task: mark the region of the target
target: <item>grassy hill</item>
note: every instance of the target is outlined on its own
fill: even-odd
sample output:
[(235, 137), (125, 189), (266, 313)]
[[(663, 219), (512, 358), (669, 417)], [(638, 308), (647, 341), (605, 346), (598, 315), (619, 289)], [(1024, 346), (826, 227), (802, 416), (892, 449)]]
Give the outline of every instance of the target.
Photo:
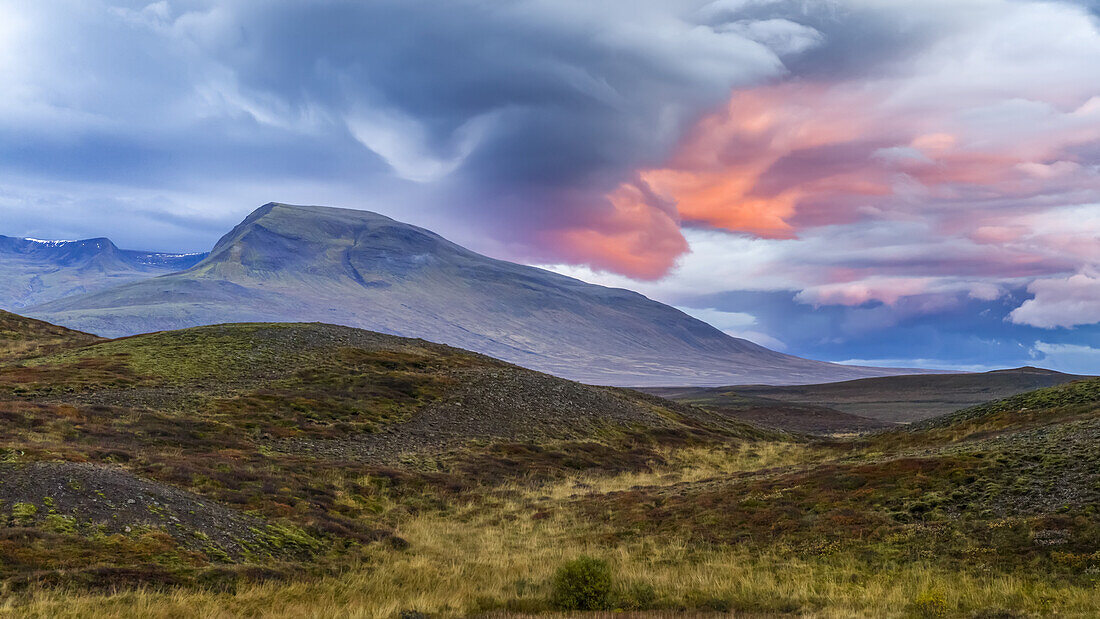
[(10, 361), (26, 357), (37, 356), (66, 348), (83, 345), (103, 340), (96, 336), (68, 329), (8, 312), (0, 309), (0, 360)]
[(584, 554), (605, 562), (611, 578), (606, 607), (631, 611), (740, 612), (751, 616), (1012, 617), (1055, 614), (1086, 617), (1100, 612), (1100, 461), (1100, 379), (1079, 381), (982, 404), (937, 419), (849, 439), (813, 438), (741, 424), (726, 415), (626, 390), (579, 385), (446, 346), (321, 324), (245, 324), (207, 327), (94, 343), (0, 364), (0, 516), (10, 525), (0, 533), (0, 576), (8, 608), (21, 616), (394, 616), (554, 612), (562, 585), (557, 569)]
[(688, 387), (643, 389), (649, 393), (676, 400), (736, 410), (745, 408), (745, 404), (775, 405), (779, 402), (825, 408), (864, 419), (862, 428), (858, 419), (846, 419), (835, 415), (834, 426), (842, 431), (887, 426), (894, 423), (908, 423), (946, 414), (962, 408), (1036, 389), (1062, 384), (1088, 377), (1067, 374), (1034, 367), (1012, 369), (970, 374), (928, 374), (879, 377), (821, 384), (784, 386), (750, 385), (708, 388)]
[[(246, 324), (211, 326), (104, 341), (24, 320), (24, 341), (43, 333), (71, 345), (42, 356), (14, 358), (0, 365), (0, 449), (7, 470), (0, 494), (9, 523), (36, 531), (0, 547), (0, 577), (99, 583), (201, 582), (213, 564), (309, 562), (291, 569), (333, 569), (347, 559), (349, 548), (393, 538), (392, 524), (377, 514), (379, 502), (392, 492), (432, 504), (464, 488), (508, 478), (547, 476), (561, 470), (632, 470), (662, 459), (662, 445), (764, 440), (779, 436), (694, 409), (629, 391), (581, 385), (449, 347), (343, 327), (317, 324)], [(386, 468), (400, 463), (407, 471)]]

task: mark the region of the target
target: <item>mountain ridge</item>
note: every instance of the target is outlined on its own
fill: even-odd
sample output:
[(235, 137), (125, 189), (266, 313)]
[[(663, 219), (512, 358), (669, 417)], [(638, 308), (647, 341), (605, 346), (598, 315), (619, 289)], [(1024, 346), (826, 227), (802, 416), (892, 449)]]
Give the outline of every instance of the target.
[(190, 267), (205, 257), (206, 253), (175, 253), (142, 251), (121, 249), (106, 237), (72, 240), (47, 240), (0, 235), (0, 308), (15, 310), (73, 295), (94, 292), (140, 279), (176, 272)]
[(701, 321), (633, 291), (598, 286), (544, 270), (482, 256), (429, 231), (369, 211), (269, 203), (257, 209), (220, 239), (205, 259), (181, 272), (35, 306), (24, 313), (59, 324), (111, 337), (226, 322), (324, 322), (425, 339), (473, 350), (533, 369), (584, 382), (627, 385), (678, 384), (726, 384), (733, 382), (806, 383), (897, 374), (905, 370), (844, 366), (797, 358), (730, 336)]

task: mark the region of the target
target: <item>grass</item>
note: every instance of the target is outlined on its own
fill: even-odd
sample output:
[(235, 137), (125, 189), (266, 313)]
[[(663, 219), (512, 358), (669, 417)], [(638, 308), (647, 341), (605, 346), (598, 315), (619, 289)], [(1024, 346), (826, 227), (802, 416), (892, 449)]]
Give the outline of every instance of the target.
[(631, 423), (578, 425), (559, 435), (483, 440), (373, 461), (353, 453), (285, 449), (290, 440), (306, 445), (339, 445), (411, 419), (460, 390), (471, 371), (507, 381), (509, 365), (407, 339), (399, 347), (375, 337), (317, 326), (245, 326), (208, 328), (100, 343), (0, 365), (0, 458), (10, 467), (62, 461), (113, 467), (256, 521), (239, 557), (213, 542), (215, 532), (192, 527), (182, 538), (159, 503), (144, 506), (161, 519), (139, 527), (61, 508), (78, 492), (110, 502), (118, 498), (90, 487), (20, 498), (0, 507), (11, 526), (0, 537), (0, 574), (5, 592), (0, 612), (20, 616), (317, 616), (394, 617), (405, 611), (447, 615), (551, 612), (553, 574), (581, 555), (607, 562), (612, 578), (611, 606), (629, 611), (791, 614), (826, 617), (1015, 616), (1010, 613), (1089, 615), (1100, 613), (1100, 381), (1083, 381), (961, 411), (948, 420), (847, 440), (798, 437), (714, 418), (624, 391), (587, 390), (535, 377), (499, 394), (547, 389), (501, 407), (532, 406), (562, 394), (599, 416), (609, 405), (644, 411)]
[(93, 343), (102, 340), (96, 336), (67, 329), (0, 310), (0, 359), (14, 360), (45, 355), (64, 349)]
[(249, 585), (230, 595), (199, 591), (134, 591), (108, 596), (39, 591), (9, 606), (23, 616), (137, 616), (166, 617), (187, 614), (206, 616), (263, 615), (277, 617), (308, 616), (392, 617), (405, 610), (456, 615), (499, 609), (518, 612), (547, 610), (553, 571), (563, 563), (585, 553), (609, 562), (619, 596), (639, 582), (651, 586), (654, 594), (652, 610), (694, 609), (758, 613), (795, 612), (824, 617), (869, 617), (912, 616), (915, 604), (930, 591), (938, 592), (953, 617), (1003, 609), (1042, 614), (1063, 612), (1080, 616), (1100, 611), (1100, 590), (1093, 584), (1055, 580), (1041, 574), (964, 571), (937, 564), (934, 558), (873, 566), (861, 553), (847, 550), (802, 554), (785, 547), (713, 546), (675, 536), (633, 537), (609, 543), (596, 533), (609, 530), (568, 509), (545, 515), (534, 506), (546, 500), (540, 488), (508, 488), (493, 504), (478, 501), (404, 518), (396, 531), (410, 544), (406, 550), (372, 547), (362, 558), (364, 566), (332, 577), (288, 583)]
[[(583, 473), (535, 484), (518, 481), (453, 499), (437, 506), (410, 512), (408, 498), (393, 494), (376, 502), (377, 513), (394, 523), (396, 533), (408, 546), (369, 545), (361, 550), (359, 565), (332, 576), (277, 583), (243, 584), (233, 595), (193, 589), (141, 590), (107, 595), (39, 590), (8, 604), (22, 616), (175, 616), (184, 612), (216, 617), (238, 615), (392, 617), (405, 610), (456, 615), (496, 610), (509, 612), (548, 611), (553, 570), (577, 556), (590, 555), (610, 563), (618, 604), (629, 603), (630, 592), (645, 584), (654, 593), (646, 608), (656, 611), (702, 610), (759, 613), (795, 613), (826, 617), (920, 616), (921, 600), (942, 599), (950, 617), (1009, 609), (1022, 613), (1085, 615), (1100, 611), (1100, 589), (1087, 567), (1095, 559), (1061, 556), (1069, 570), (1036, 569), (1038, 564), (959, 563), (940, 556), (942, 540), (955, 538), (953, 532), (924, 523), (905, 524), (871, 544), (827, 544), (807, 546), (790, 537), (730, 544), (707, 542), (690, 533), (628, 534), (620, 523), (593, 518), (582, 507), (642, 483), (651, 489), (719, 485), (737, 473), (757, 482), (802, 473), (810, 460), (840, 455), (843, 462), (852, 456), (815, 446), (767, 443), (733, 449), (691, 447), (668, 454), (670, 465), (650, 472), (599, 476)], [(1008, 546), (998, 549), (994, 539), (971, 534), (967, 539), (991, 545), (975, 556), (1017, 556), (1020, 543), (1030, 547), (1033, 531), (1020, 532), (1019, 523), (994, 518), (982, 524), (990, 531), (1005, 531)]]

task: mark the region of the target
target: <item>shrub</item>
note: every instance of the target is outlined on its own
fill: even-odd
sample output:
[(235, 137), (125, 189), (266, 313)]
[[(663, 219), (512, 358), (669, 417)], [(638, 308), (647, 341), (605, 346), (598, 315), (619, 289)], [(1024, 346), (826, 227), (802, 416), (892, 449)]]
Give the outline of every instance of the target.
[(562, 610), (605, 610), (610, 607), (612, 582), (609, 566), (605, 561), (586, 556), (582, 556), (559, 567), (552, 580), (552, 593), (551, 600), (554, 606)]
[(14, 525), (23, 527), (32, 526), (36, 520), (37, 508), (34, 504), (21, 502), (13, 504), (12, 513), (12, 520)]
[(70, 516), (65, 516), (57, 514), (51, 514), (46, 516), (45, 521), (45, 528), (61, 534), (75, 534), (77, 531), (75, 518)]
[(934, 619), (947, 616), (949, 610), (947, 601), (945, 597), (942, 593), (935, 591), (926, 591), (917, 596), (911, 606), (914, 615), (923, 619)]
[(621, 592), (616, 606), (624, 610), (649, 610), (654, 608), (657, 596), (653, 586), (648, 583), (640, 582), (633, 582)]

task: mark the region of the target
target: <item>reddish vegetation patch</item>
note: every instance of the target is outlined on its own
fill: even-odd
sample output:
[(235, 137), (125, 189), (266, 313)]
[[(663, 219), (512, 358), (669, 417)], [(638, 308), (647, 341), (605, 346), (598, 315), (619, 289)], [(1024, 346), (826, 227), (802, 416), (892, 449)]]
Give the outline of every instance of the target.
[(931, 458), (927, 459), (899, 459), (873, 464), (851, 465), (826, 465), (806, 471), (780, 473), (763, 478), (747, 475), (728, 480), (718, 480), (665, 488), (645, 488), (581, 500), (579, 506), (590, 517), (602, 519), (625, 533), (686, 535), (707, 543), (740, 543), (773, 540), (782, 536), (797, 540), (829, 539), (848, 540), (881, 536), (899, 523), (893, 512), (905, 511), (927, 494), (951, 486), (951, 473), (973, 468), (978, 462), (969, 458)]

